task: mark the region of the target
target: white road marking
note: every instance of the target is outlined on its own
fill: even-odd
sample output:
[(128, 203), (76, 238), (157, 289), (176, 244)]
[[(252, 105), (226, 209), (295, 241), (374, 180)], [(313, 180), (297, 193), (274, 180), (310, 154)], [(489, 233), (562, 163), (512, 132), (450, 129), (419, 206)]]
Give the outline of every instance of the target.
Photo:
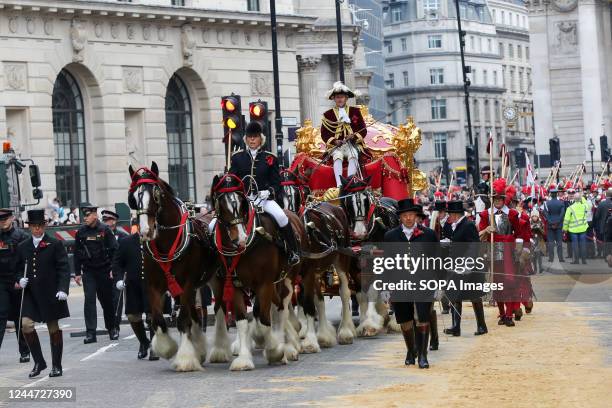
[(133, 334), (122, 338), (123, 340), (127, 340), (135, 338), (136, 336), (137, 335)]
[(112, 343), (99, 349), (95, 352), (87, 356), (80, 360), (81, 362), (84, 361), (88, 360), (98, 355), (102, 354), (108, 350), (109, 349), (117, 346), (119, 344), (117, 343)]

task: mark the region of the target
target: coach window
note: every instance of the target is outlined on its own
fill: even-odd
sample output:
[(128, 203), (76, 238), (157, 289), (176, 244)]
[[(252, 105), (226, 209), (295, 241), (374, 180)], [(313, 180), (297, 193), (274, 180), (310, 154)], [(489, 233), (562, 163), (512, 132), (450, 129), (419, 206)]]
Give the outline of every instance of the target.
[(56, 187), (57, 196), (64, 206), (77, 206), (82, 202), (88, 201), (85, 132), (82, 94), (75, 80), (69, 72), (62, 70), (56, 79), (54, 86), (52, 98), (53, 131), (54, 139)]
[(168, 143), (168, 161), (169, 183), (177, 192), (179, 197), (184, 200), (195, 201), (195, 173), (194, 169), (192, 123), (191, 105), (188, 92), (184, 82), (175, 74), (170, 80), (167, 91), (165, 102), (167, 139)]

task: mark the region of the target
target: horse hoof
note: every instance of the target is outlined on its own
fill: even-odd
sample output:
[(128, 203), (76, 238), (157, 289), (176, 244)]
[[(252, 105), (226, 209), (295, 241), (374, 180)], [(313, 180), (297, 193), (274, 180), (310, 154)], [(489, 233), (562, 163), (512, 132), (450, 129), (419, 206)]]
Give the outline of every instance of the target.
[(297, 349), (292, 345), (286, 345), (285, 348), (284, 356), (286, 360), (291, 361), (298, 361), (299, 359), (299, 353)]
[(275, 347), (270, 349), (264, 349), (264, 356), (269, 364), (279, 363), (286, 364), (287, 362), (285, 358), (285, 354), (284, 347), (280, 344)]
[(319, 353), (321, 350), (319, 344), (317, 340), (313, 335), (312, 339), (307, 336), (302, 342), (301, 344), (302, 348), (302, 352), (306, 354)]
[(254, 369), (255, 367), (253, 362), (250, 358), (244, 357), (238, 357), (233, 360), (231, 365), (230, 366), (230, 371), (249, 371)]
[(172, 365), (176, 372), (184, 372), (203, 371), (203, 368), (198, 358), (194, 356), (185, 356), (177, 355)]
[(230, 361), (230, 352), (221, 348), (216, 348), (216, 347), (211, 350), (209, 358), (209, 362), (212, 363), (226, 363)]
[(178, 350), (178, 346), (176, 342), (168, 333), (163, 333), (159, 328), (152, 340), (152, 348), (156, 355), (168, 360), (175, 356)]
[(401, 333), (401, 328), (399, 324), (397, 322), (394, 315), (389, 320), (389, 321), (386, 327), (387, 327), (388, 334), (389, 333)]
[(352, 330), (348, 328), (341, 328), (338, 332), (338, 344), (345, 345), (354, 343), (353, 342), (354, 338)]

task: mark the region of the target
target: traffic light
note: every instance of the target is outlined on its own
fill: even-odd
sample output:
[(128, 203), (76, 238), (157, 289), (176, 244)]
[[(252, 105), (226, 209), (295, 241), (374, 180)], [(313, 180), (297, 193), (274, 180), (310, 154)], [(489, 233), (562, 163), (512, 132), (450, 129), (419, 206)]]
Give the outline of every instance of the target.
[(560, 161), (561, 156), (560, 155), (560, 143), (558, 137), (554, 137), (550, 139), (549, 140), (550, 156), (551, 164), (553, 164), (557, 161)]
[(232, 92), (232, 95), (222, 97), (221, 105), (223, 118), (224, 136), (223, 141), (227, 144), (227, 137), (231, 130), (232, 136), (232, 144), (239, 145), (242, 141), (243, 133), (244, 129), (241, 111), (241, 99), (239, 95), (234, 95)]
[(257, 100), (259, 101), (249, 103), (249, 109), (250, 121), (259, 123), (262, 129), (262, 134), (269, 138), (268, 129), (268, 105), (266, 101)]
[(468, 175), (472, 175), (474, 183), (478, 183), (478, 176), (476, 173), (477, 158), (476, 157), (476, 148), (472, 145), (466, 145), (466, 169)]
[(526, 148), (516, 148), (514, 151), (514, 155), (515, 163), (517, 168), (525, 168), (526, 166), (526, 158), (525, 156), (526, 152)]
[(610, 158), (610, 148), (608, 145), (607, 135), (601, 135), (600, 138), (601, 162), (607, 162)]

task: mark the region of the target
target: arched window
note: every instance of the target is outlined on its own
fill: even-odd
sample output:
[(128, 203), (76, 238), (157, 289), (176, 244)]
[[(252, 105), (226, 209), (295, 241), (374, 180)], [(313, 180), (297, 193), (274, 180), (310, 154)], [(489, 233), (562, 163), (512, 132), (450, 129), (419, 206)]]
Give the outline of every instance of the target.
[(182, 200), (196, 201), (193, 147), (191, 105), (188, 93), (183, 81), (175, 74), (170, 80), (168, 87), (165, 101), (166, 121), (166, 128), (168, 144), (169, 182)]
[(56, 185), (57, 196), (64, 206), (76, 206), (88, 200), (86, 156), (85, 131), (82, 95), (78, 86), (71, 74), (63, 69), (56, 79), (54, 86), (52, 100), (53, 129), (54, 137)]

